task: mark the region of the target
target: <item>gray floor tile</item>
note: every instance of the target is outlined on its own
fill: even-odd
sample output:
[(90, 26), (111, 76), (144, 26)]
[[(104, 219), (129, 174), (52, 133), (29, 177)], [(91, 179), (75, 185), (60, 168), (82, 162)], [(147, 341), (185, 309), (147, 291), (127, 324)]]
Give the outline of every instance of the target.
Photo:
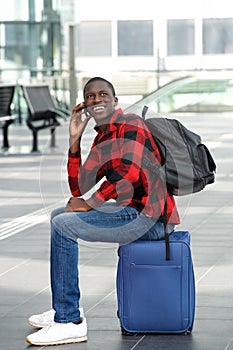
[[(232, 145), (228, 138), (221, 137), (225, 134), (232, 134), (233, 118), (221, 119), (216, 116), (211, 119), (213, 124), (206, 126), (209, 121), (208, 116), (203, 116), (203, 127), (200, 120), (195, 124), (195, 118), (188, 118), (189, 125), (194, 125), (206, 134), (209, 140), (215, 142), (218, 138), (220, 146), (212, 150), (217, 163), (217, 179), (216, 183), (200, 193), (189, 198), (177, 198), (182, 220), (179, 229), (189, 230), (191, 234), (191, 244), (195, 269), (197, 297), (194, 329), (191, 335), (142, 335), (128, 336), (122, 335), (117, 315), (117, 300), (115, 287), (117, 262), (117, 246), (80, 242), (80, 270), (81, 304), (84, 308), (88, 323), (88, 339), (87, 343), (59, 346), (54, 346), (52, 350), (59, 349), (70, 350), (74, 349), (85, 350), (192, 350), (233, 350), (233, 236), (232, 232), (233, 216), (232, 192), (233, 193)], [(47, 150), (39, 155), (32, 155), (29, 150), (26, 155), (18, 154), (0, 155), (0, 192), (1, 196), (0, 209), (0, 349), (14, 350), (33, 349), (24, 340), (27, 335), (35, 330), (26, 322), (31, 313), (39, 313), (51, 308), (51, 298), (49, 282), (49, 213), (53, 207), (63, 205), (69, 195), (65, 172), (67, 141), (67, 125), (58, 131), (59, 146), (55, 151)], [(37, 224), (36, 221), (43, 210), (48, 214), (46, 219)], [(49, 137), (42, 133), (40, 140), (40, 148), (46, 144)], [(24, 137), (17, 138), (18, 150), (23, 149)], [(18, 125), (12, 132), (18, 135), (23, 132)], [(11, 236), (1, 239), (2, 234), (13, 232)], [(15, 218), (23, 219), (25, 227), (19, 221), (15, 223)]]

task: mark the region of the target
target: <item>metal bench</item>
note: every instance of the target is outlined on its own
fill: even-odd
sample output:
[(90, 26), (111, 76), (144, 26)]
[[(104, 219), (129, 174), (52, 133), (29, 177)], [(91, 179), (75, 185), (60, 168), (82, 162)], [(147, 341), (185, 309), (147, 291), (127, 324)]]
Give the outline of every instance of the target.
[(1, 146), (5, 149), (9, 149), (8, 131), (9, 125), (12, 124), (17, 117), (16, 115), (12, 115), (11, 109), (11, 105), (12, 103), (15, 90), (15, 85), (0, 85), (0, 128), (2, 128), (3, 132), (3, 146)]
[(27, 104), (28, 110), (28, 116), (26, 120), (27, 125), (32, 132), (33, 137), (32, 152), (38, 152), (38, 132), (43, 129), (50, 129), (51, 137), (50, 146), (55, 148), (55, 129), (62, 124), (58, 120), (58, 118), (62, 118), (63, 120), (67, 120), (70, 115), (70, 111), (59, 107), (56, 105), (55, 101), (50, 92), (49, 85), (22, 85), (23, 94)]

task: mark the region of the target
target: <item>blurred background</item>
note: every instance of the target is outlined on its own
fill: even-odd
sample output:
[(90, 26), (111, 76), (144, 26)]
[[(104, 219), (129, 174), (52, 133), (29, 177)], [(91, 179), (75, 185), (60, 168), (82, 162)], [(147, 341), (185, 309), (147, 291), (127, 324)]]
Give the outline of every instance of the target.
[[(79, 350), (109, 349), (109, 343), (112, 350), (154, 349), (193, 350), (233, 350), (233, 238), (232, 234), (233, 208), (232, 202), (233, 184), (233, 23), (232, 0), (145, 0), (141, 1), (129, 0), (0, 0), (0, 145), (0, 340), (0, 349), (15, 350), (29, 350), (24, 339), (32, 331), (26, 320), (33, 313), (39, 313), (50, 308), (49, 257), (49, 218), (51, 210), (66, 204), (70, 194), (66, 172), (70, 112), (75, 103), (83, 101), (82, 88), (86, 81), (93, 76), (101, 76), (113, 82), (120, 102), (127, 110), (140, 114), (144, 106), (148, 107), (147, 116), (158, 112), (181, 121), (186, 127), (200, 135), (212, 153), (217, 165), (216, 182), (204, 191), (190, 196), (176, 197), (181, 219), (180, 230), (190, 230), (196, 279), (197, 299), (195, 330), (191, 336), (174, 337), (170, 335), (123, 337), (119, 327), (115, 288), (115, 275), (118, 258), (115, 247), (84, 243), (80, 243), (80, 274), (82, 289), (82, 305), (88, 318), (89, 340), (87, 344), (79, 344)], [(95, 133), (90, 120), (82, 138), (83, 159), (87, 156)], [(58, 118), (60, 109), (52, 113), (55, 104), (68, 112), (68, 118)], [(64, 345), (65, 350), (77, 349), (76, 345)], [(6, 137), (9, 125), (9, 143)]]
[[(122, 96), (121, 101), (134, 102), (151, 93), (160, 87), (180, 78), (190, 76), (198, 78), (195, 83), (179, 92), (179, 102), (183, 93), (191, 93), (189, 100), (197, 99), (197, 93), (206, 94), (218, 85), (218, 95), (214, 95), (218, 102), (227, 106), (231, 105), (233, 85), (231, 79), (233, 75), (233, 17), (230, 0), (202, 0), (190, 1), (182, 0), (144, 1), (120, 0), (111, 3), (107, 0), (98, 1), (66, 0), (7, 0), (7, 7), (2, 0), (0, 16), (0, 84), (32, 84), (45, 83), (49, 85), (54, 96), (61, 106), (72, 107), (77, 101), (82, 99), (81, 93), (83, 85), (88, 78), (95, 76), (104, 76), (115, 84), (118, 96)], [(16, 91), (14, 110), (19, 116), (18, 122), (24, 122), (24, 102), (20, 89)], [(199, 79), (208, 78), (200, 87)], [(227, 88), (228, 97), (224, 96)], [(221, 84), (216, 83), (221, 78)]]

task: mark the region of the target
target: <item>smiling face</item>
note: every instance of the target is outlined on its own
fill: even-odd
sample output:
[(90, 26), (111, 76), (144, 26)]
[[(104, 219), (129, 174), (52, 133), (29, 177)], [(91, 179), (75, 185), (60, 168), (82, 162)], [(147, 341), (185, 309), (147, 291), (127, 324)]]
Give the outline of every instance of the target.
[(115, 111), (115, 106), (117, 105), (118, 101), (117, 97), (115, 97), (111, 88), (107, 82), (100, 80), (94, 80), (86, 85), (84, 92), (84, 101), (88, 111), (94, 118), (97, 124), (97, 125), (106, 124), (114, 111)]

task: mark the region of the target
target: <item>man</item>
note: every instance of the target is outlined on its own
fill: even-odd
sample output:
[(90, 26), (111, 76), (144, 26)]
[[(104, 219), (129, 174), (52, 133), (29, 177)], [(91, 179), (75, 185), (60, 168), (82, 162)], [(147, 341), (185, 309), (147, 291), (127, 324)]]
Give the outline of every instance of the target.
[[(68, 202), (66, 208), (59, 208), (52, 213), (51, 220), (51, 285), (53, 310), (39, 315), (33, 315), (28, 322), (43, 329), (26, 337), (27, 342), (36, 345), (49, 345), (81, 342), (87, 340), (87, 326), (85, 317), (80, 314), (79, 303), (80, 295), (78, 279), (78, 239), (89, 241), (114, 242), (125, 244), (138, 239), (151, 240), (156, 240), (164, 237), (164, 228), (162, 220), (166, 199), (167, 226), (170, 233), (179, 222), (179, 218), (174, 199), (165, 191), (162, 179), (149, 171), (142, 163), (142, 159), (146, 157), (156, 164), (161, 164), (161, 157), (152, 136), (140, 117), (130, 114), (123, 114), (122, 109), (116, 109), (118, 102), (113, 85), (103, 78), (96, 77), (89, 80), (83, 88), (84, 101), (74, 108), (70, 124), (70, 146), (68, 158), (68, 167), (69, 185), (73, 196)], [(86, 161), (82, 165), (81, 156), (81, 138), (87, 124), (92, 117), (96, 124), (95, 129), (97, 133)], [(88, 199), (84, 200), (82, 196), (95, 186), (100, 180), (104, 180)]]

